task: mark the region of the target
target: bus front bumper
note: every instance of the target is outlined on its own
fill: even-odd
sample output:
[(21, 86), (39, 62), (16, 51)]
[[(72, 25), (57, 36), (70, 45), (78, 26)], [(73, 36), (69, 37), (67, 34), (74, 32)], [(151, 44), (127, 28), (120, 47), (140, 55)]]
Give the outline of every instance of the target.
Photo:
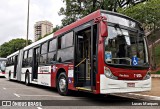
[[(101, 74), (100, 77), (100, 93), (102, 94), (115, 93), (119, 93), (132, 92), (136, 92), (147, 91), (151, 90), (151, 76), (149, 79), (145, 80), (131, 80), (133, 81), (127, 80), (117, 80), (111, 79), (106, 77), (105, 75)], [(134, 84), (133, 86), (129, 86), (128, 84)]]
[(5, 76), (5, 73), (4, 72), (0, 72), (0, 76)]

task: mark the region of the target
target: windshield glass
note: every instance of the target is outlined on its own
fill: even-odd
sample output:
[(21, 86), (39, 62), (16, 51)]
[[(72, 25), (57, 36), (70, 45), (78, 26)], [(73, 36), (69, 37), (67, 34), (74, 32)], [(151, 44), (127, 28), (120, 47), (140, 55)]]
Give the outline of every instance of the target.
[(139, 23), (134, 22), (136, 21), (131, 20), (128, 18), (121, 17), (116, 15), (106, 14), (107, 13), (102, 13), (102, 16), (106, 16), (107, 20), (107, 22), (108, 22), (121, 25), (132, 28), (134, 28), (142, 30), (142, 29)]
[(138, 66), (142, 66), (146, 65), (147, 62), (148, 64), (148, 59), (146, 55), (148, 55), (147, 52), (145, 40), (142, 34), (137, 35), (139, 34), (138, 33), (123, 29), (116, 29), (115, 27), (109, 26), (108, 29), (108, 36), (105, 40), (105, 59), (106, 63), (113, 64), (120, 64), (127, 65)]
[(0, 72), (4, 72), (6, 67), (6, 61), (0, 61)]

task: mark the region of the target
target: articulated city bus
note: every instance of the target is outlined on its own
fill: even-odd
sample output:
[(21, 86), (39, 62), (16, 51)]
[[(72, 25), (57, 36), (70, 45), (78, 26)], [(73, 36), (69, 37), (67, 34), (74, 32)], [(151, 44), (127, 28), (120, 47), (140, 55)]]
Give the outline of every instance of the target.
[(33, 84), (37, 84), (52, 87), (56, 87), (61, 95), (65, 95), (69, 94), (70, 90), (83, 91), (88, 91), (95, 94), (122, 93), (128, 92), (149, 91), (151, 88), (151, 77), (149, 73), (148, 51), (145, 37), (144, 32), (139, 22), (131, 18), (124, 15), (113, 12), (102, 10), (98, 10), (77, 21), (57, 31), (51, 35), (31, 44), (23, 49), (16, 52), (7, 57), (6, 77), (16, 80), (25, 82), (26, 85)]
[(5, 69), (7, 58), (0, 58), (0, 76), (5, 76)]

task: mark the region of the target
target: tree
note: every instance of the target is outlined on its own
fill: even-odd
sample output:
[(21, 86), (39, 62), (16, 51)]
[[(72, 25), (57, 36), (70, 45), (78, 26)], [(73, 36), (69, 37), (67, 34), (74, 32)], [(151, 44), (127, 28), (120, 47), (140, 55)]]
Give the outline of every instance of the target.
[(131, 17), (139, 21), (143, 24), (144, 28), (150, 31), (153, 30), (155, 30), (160, 27), (160, 0), (149, 0), (149, 1), (142, 3), (138, 4), (138, 5), (127, 8), (122, 8), (117, 11), (119, 12), (126, 15)]
[(62, 7), (59, 12), (59, 15), (63, 15), (65, 16), (62, 20), (62, 26), (65, 26), (71, 23), (76, 21), (76, 20), (81, 18), (99, 9), (102, 9), (112, 11), (117, 11), (118, 7), (123, 8), (123, 7), (127, 7), (138, 4), (147, 0), (63, 0), (66, 4), (66, 9)]
[(127, 8), (119, 9), (119, 12), (127, 15), (141, 22), (142, 23), (145, 30), (145, 31), (151, 33), (147, 35), (150, 37), (147, 37), (148, 41), (152, 43), (151, 46), (152, 46), (151, 49), (151, 60), (152, 68), (155, 69), (156, 69), (155, 54), (155, 45), (154, 43), (157, 38), (156, 38), (155, 34), (156, 30), (160, 29), (160, 0), (148, 0), (147, 2), (141, 3), (135, 6), (134, 6)]
[[(6, 57), (11, 54), (17, 51), (18, 50), (19, 50), (25, 47), (26, 45), (26, 40), (18, 38), (17, 39), (13, 39), (8, 42), (6, 42), (0, 46), (0, 57)], [(28, 40), (28, 43), (30, 44), (33, 42), (30, 40)]]
[(62, 27), (57, 25), (55, 26), (57, 27), (53, 28), (53, 32), (51, 33), (53, 33), (60, 29)]

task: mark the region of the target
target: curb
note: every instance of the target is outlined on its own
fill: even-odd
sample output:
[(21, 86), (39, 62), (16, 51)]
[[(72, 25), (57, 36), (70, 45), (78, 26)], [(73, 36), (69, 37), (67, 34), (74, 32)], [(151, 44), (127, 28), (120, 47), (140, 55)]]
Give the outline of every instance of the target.
[(133, 99), (140, 100), (160, 100), (160, 96), (158, 96), (146, 95), (135, 93), (120, 93), (116, 94), (110, 94), (110, 95), (122, 97)]
[(160, 74), (151, 74), (151, 77), (154, 78), (160, 78)]

